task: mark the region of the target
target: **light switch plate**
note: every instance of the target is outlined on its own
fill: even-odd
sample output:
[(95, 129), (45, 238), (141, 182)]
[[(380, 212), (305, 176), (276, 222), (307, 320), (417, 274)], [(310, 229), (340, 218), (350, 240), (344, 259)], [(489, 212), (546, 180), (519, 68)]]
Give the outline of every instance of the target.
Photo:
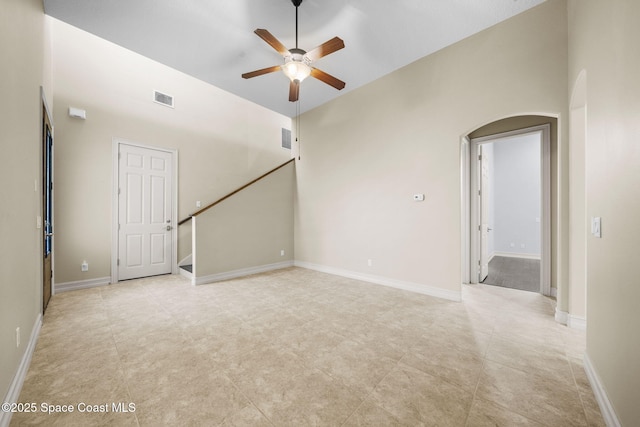
[(598, 238), (601, 238), (601, 217), (592, 217), (592, 235), (593, 235)]

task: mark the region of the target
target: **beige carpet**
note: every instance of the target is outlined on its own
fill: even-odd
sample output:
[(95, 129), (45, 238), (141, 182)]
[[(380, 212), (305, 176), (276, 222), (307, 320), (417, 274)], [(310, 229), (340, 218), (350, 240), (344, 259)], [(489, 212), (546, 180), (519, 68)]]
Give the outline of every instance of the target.
[[(553, 320), (555, 301), (534, 293), (481, 285), (463, 287), (463, 304), (297, 268), (293, 268), (231, 281), (195, 287), (179, 276), (163, 276), (55, 295), (50, 304), (19, 402), (36, 402), (39, 411), (13, 415), (11, 425), (251, 426), (364, 425), (514, 426), (519, 425), (573, 426), (604, 425), (581, 362), (584, 349), (584, 333), (561, 326)], [(41, 413), (42, 405), (72, 405), (74, 413)]]

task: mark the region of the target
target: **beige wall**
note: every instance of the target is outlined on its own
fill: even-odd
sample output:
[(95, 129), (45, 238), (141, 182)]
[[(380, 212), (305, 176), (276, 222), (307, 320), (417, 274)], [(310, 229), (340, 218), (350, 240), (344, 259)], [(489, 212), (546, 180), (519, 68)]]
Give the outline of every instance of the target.
[[(0, 161), (0, 264), (0, 397), (5, 396), (16, 373), (21, 359), (25, 352), (31, 333), (42, 307), (41, 230), (36, 229), (36, 217), (41, 214), (40, 188), (41, 184), (40, 158), (41, 106), (40, 86), (44, 84), (50, 67), (45, 61), (45, 47), (48, 40), (44, 30), (43, 6), (41, 0), (2, 0), (0, 18), (0, 91), (3, 101), (0, 105), (0, 141), (2, 148)], [(21, 345), (16, 347), (16, 327), (21, 329)], [(50, 94), (48, 84), (44, 90)]]
[(574, 86), (570, 102), (569, 124), (570, 134), (569, 144), (570, 160), (569, 170), (570, 178), (570, 195), (569, 250), (570, 254), (568, 267), (569, 275), (569, 314), (586, 319), (586, 240), (588, 225), (586, 217), (585, 163), (586, 117), (585, 92), (585, 77)]
[(640, 387), (640, 336), (637, 329), (640, 324), (640, 289), (637, 271), (639, 258), (637, 249), (640, 236), (638, 221), (640, 217), (640, 87), (640, 56), (638, 52), (640, 4), (637, 0), (570, 0), (569, 5), (569, 80), (571, 89), (582, 70), (586, 70), (586, 218), (598, 216), (602, 217), (602, 238), (598, 239), (587, 233), (587, 354), (623, 426), (636, 426), (640, 417), (638, 394)]
[[(196, 210), (197, 199), (206, 205), (290, 158), (291, 151), (281, 148), (281, 128), (291, 129), (290, 119), (136, 54), (57, 20), (52, 20), (54, 43), (54, 84), (56, 132), (56, 264), (56, 284), (110, 276), (111, 248), (112, 162), (112, 141), (114, 137), (150, 146), (177, 149), (179, 153), (179, 218), (183, 219)], [(175, 109), (169, 108), (152, 102), (154, 89), (175, 96)], [(188, 255), (191, 249), (187, 224), (181, 228), (180, 233), (179, 260)], [(67, 113), (69, 106), (86, 109), (87, 120), (71, 119)], [(89, 272), (82, 273), (80, 267), (83, 260), (89, 262)]]
[[(295, 171), (294, 163), (290, 163), (230, 198), (223, 201), (197, 217), (195, 268), (197, 277), (203, 277), (248, 268), (293, 261), (293, 202)], [(281, 256), (281, 250), (286, 251)]]
[[(295, 224), (296, 260), (339, 269), (459, 292), (461, 284), (460, 175), (460, 138), (482, 125), (513, 115), (544, 114), (558, 117), (561, 129), (567, 114), (566, 2), (552, 0), (414, 63), (303, 115), (301, 119), (302, 158), (297, 167), (298, 184)], [(425, 193), (425, 202), (413, 203), (412, 194)], [(560, 146), (567, 136), (561, 131)]]

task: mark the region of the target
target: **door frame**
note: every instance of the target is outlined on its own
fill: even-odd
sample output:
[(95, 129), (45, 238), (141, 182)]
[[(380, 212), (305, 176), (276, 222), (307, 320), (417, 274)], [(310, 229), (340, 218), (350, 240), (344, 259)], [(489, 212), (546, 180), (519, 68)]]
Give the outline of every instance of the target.
[(461, 163), (463, 168), (462, 177), (468, 179), (464, 181), (462, 190), (463, 214), (462, 218), (469, 225), (462, 227), (468, 238), (464, 238), (463, 265), (463, 282), (468, 283), (478, 283), (478, 276), (474, 272), (480, 257), (479, 216), (479, 195), (471, 189), (477, 189), (479, 181), (478, 170), (478, 146), (484, 143), (514, 136), (539, 132), (541, 136), (541, 231), (541, 274), (540, 293), (547, 296), (551, 296), (551, 157), (550, 124), (544, 124), (472, 139), (465, 137), (462, 144)]
[[(488, 263), (490, 262), (489, 253), (489, 231), (492, 230), (489, 226), (489, 198), (491, 191), (485, 186), (484, 173), (484, 164), (487, 160), (488, 156), (484, 154), (484, 150), (481, 143), (475, 146), (478, 152), (478, 159), (476, 163), (477, 175), (477, 185), (479, 194), (478, 201), (478, 217), (479, 233), (477, 233), (479, 237), (479, 248), (478, 252), (479, 258), (479, 263), (478, 282), (484, 281), (488, 275)], [(486, 258), (486, 264), (483, 261), (485, 261), (483, 254)], [(484, 269), (486, 265), (486, 276)], [(492, 175), (489, 179), (493, 179)]]
[(120, 145), (128, 145), (136, 147), (169, 153), (172, 159), (172, 174), (171, 178), (172, 182), (171, 194), (172, 196), (171, 211), (173, 227), (171, 231), (172, 240), (171, 257), (171, 274), (178, 274), (178, 229), (177, 225), (178, 211), (178, 151), (175, 149), (169, 149), (151, 146), (126, 140), (121, 138), (112, 138), (112, 230), (111, 263), (111, 284), (119, 282), (118, 264), (119, 248), (119, 231), (118, 227), (119, 213), (119, 199), (118, 195), (119, 187), (119, 157)]
[[(41, 127), (40, 156), (41, 160), (40, 177), (40, 185), (36, 182), (35, 187), (36, 191), (40, 192), (40, 201), (41, 205), (39, 214), (37, 218), (37, 227), (41, 230), (40, 243), (41, 266), (42, 292), (41, 297), (43, 315), (47, 305), (44, 300), (45, 296), (45, 261), (44, 256), (46, 227), (44, 223), (45, 203), (44, 205), (45, 195), (44, 189), (45, 177), (44, 173), (45, 169), (45, 139), (44, 124), (46, 119), (49, 123), (52, 142), (51, 159), (51, 181), (54, 182), (54, 160), (55, 160), (53, 147), (55, 139), (54, 134), (54, 126), (53, 117), (47, 101), (45, 92), (43, 86), (40, 87), (41, 101)], [(49, 299), (55, 294), (55, 271), (54, 267), (55, 245), (55, 239), (51, 238), (50, 265), (50, 288)], [(51, 202), (51, 226), (53, 231), (54, 214), (55, 210), (55, 199), (52, 195)]]

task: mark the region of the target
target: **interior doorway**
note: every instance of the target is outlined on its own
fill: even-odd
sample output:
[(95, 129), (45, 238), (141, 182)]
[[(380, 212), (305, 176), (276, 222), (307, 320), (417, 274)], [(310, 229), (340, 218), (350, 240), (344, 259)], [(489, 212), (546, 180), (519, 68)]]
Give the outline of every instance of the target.
[[(534, 270), (535, 289), (529, 289), (550, 296), (551, 266), (551, 202), (550, 125), (540, 125), (508, 132), (498, 133), (463, 141), (462, 173), (463, 189), (463, 229), (468, 237), (463, 242), (464, 253), (463, 278), (466, 283), (477, 283), (497, 280), (499, 285), (521, 273)], [(529, 181), (537, 181), (537, 193), (529, 188), (524, 188), (522, 183), (523, 165), (515, 161), (513, 152), (520, 151), (529, 139), (528, 155), (524, 149), (525, 157), (535, 156), (538, 163), (529, 162), (528, 167), (537, 169), (537, 176), (529, 177)], [(497, 193), (496, 174), (496, 158), (503, 158), (500, 175), (507, 177), (510, 170), (511, 177), (502, 182), (502, 187)], [(496, 223), (496, 210), (497, 194), (501, 195), (500, 205), (507, 218)], [(527, 227), (518, 229), (518, 220), (508, 218), (515, 210), (525, 217)], [(492, 260), (495, 267), (493, 276), (491, 272)], [(498, 156), (497, 144), (502, 144), (500, 151)]]
[(114, 219), (114, 262), (112, 266), (112, 282), (177, 272), (177, 235), (174, 223), (177, 213), (176, 174), (177, 164), (176, 151), (150, 147), (114, 140)]
[(479, 205), (480, 227), (480, 274), (478, 281), (485, 284), (541, 293), (540, 281), (541, 237), (541, 160), (542, 138), (541, 132), (533, 132), (504, 138), (491, 139), (480, 142), (478, 148), (480, 183)]
[(42, 225), (43, 270), (43, 315), (46, 310), (52, 294), (53, 270), (53, 197), (54, 193), (53, 176), (53, 140), (54, 142), (52, 121), (47, 106), (46, 102), (43, 95), (42, 100), (42, 215), (38, 225)]

